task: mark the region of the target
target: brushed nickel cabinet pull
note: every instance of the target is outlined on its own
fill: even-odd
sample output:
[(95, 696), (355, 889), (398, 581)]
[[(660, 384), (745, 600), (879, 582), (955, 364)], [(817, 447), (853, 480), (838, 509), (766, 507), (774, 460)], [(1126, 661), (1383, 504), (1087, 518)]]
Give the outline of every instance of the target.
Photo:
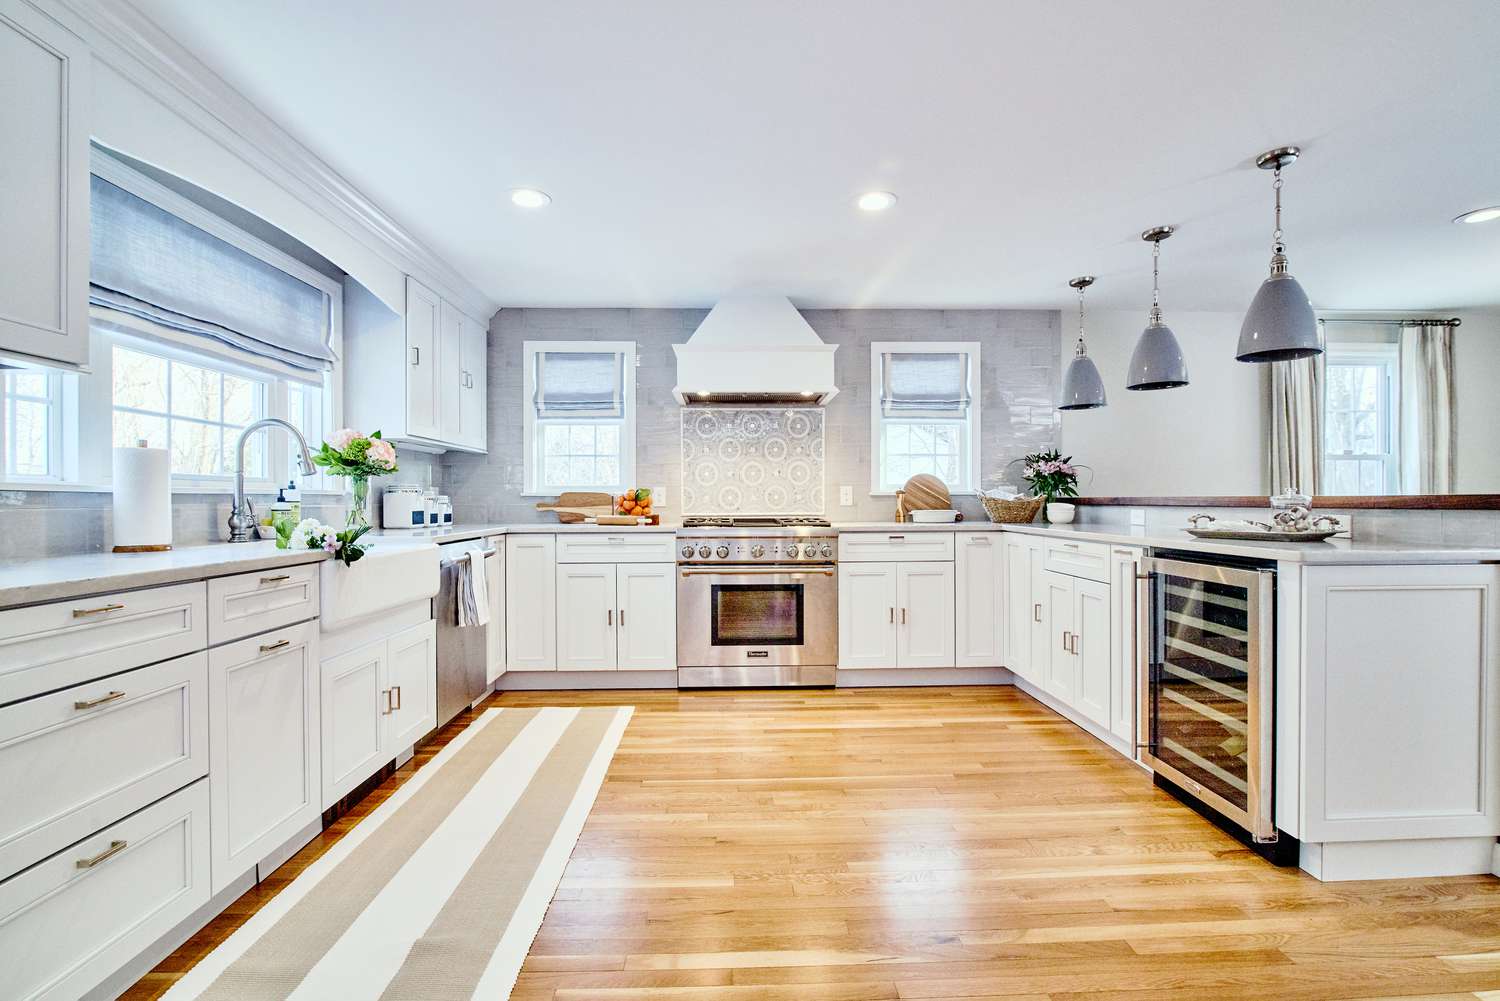
[(260, 577), (259, 584), (271, 584), (283, 582), (291, 579), (291, 574), (282, 574), (278, 575)]
[(98, 865), (123, 851), (129, 843), (124, 840), (115, 840), (110, 843), (109, 847), (92, 857), (76, 860), (76, 869), (89, 869)]
[(1061, 645), (1064, 652), (1071, 652), (1070, 647), (1070, 640), (1071, 632), (1064, 630), (1061, 634)]
[(390, 715), (392, 712), (392, 706), (391, 689), (383, 689), (381, 693), (385, 701), (385, 707), (381, 714), (384, 715)]
[(420, 365), (420, 347), (414, 345), (412, 348), (413, 356), (412, 365), (415, 367)]
[(394, 698), (394, 703), (391, 708), (393, 712), (398, 711), (402, 708), (402, 693), (400, 685), (394, 685), (389, 691)]
[(260, 645), (259, 649), (262, 654), (270, 653), (283, 648), (290, 646), (290, 639), (284, 639), (273, 643)]
[(1035, 603), (1033, 617), (1035, 622), (1039, 623), (1042, 621), (1041, 612), (1041, 603)]
[(614, 621), (614, 614), (613, 610), (607, 610), (607, 624), (613, 627)]
[(624, 627), (626, 623), (626, 614), (624, 609), (619, 609), (619, 623), (620, 627)]
[(74, 618), (78, 618), (120, 610), (126, 606), (122, 603), (112, 603), (107, 605), (94, 608), (84, 609), (74, 609), (72, 613)]
[(889, 609), (889, 622), (894, 625), (895, 622), (895, 609), (893, 605)]
[(907, 621), (907, 610), (904, 606), (901, 610), (901, 624), (905, 625)]
[(125, 691), (111, 691), (108, 693), (94, 699), (75, 701), (74, 706), (75, 710), (86, 710), (117, 701), (125, 697)]

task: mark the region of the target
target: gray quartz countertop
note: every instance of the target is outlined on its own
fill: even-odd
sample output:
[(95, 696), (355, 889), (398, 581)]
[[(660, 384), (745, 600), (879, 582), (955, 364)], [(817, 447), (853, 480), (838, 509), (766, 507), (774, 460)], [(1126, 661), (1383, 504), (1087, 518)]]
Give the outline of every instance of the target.
[(836, 522), (833, 527), (840, 533), (849, 533), (886, 532), (898, 534), (917, 532), (945, 532), (1002, 531), (1005, 526), (980, 519), (948, 523), (846, 522), (840, 523)]
[(442, 544), (510, 534), (673, 534), (678, 527), (674, 524), (651, 526), (604, 526), (585, 524), (566, 524), (541, 522), (516, 524), (488, 523), (461, 524), (424, 529), (376, 529), (369, 534), (373, 538), (400, 539), (424, 539)]
[(22, 561), (0, 562), (0, 609), (99, 593), (140, 588), (316, 562), (327, 558), (323, 552), (311, 550), (292, 551), (276, 549), (273, 541), (261, 541), (235, 544), (224, 543), (184, 547), (164, 552), (120, 554), (110, 553), (77, 554)]

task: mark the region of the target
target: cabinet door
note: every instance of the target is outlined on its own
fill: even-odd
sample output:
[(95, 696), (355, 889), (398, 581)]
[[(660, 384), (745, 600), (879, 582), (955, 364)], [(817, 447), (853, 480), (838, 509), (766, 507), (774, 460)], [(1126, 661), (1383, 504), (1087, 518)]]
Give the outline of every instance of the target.
[(1054, 648), (1049, 612), (1047, 585), (1041, 538), (1028, 538), (1028, 555), (1030, 563), (1030, 592), (1033, 605), (1030, 623), (1031, 637), (1030, 680), (1041, 689), (1048, 686), (1051, 652)]
[(382, 757), (390, 758), (433, 730), (437, 724), (436, 667), (436, 622), (430, 620), (393, 635), (388, 641), (387, 674), (384, 686), (389, 693), (389, 711), (386, 715)]
[(1031, 635), (1036, 612), (1031, 585), (1031, 559), (1027, 537), (1005, 535), (1003, 539), (1004, 589), (1004, 629), (1005, 651), (1002, 664), (1023, 679), (1036, 683), (1032, 665)]
[(617, 566), (618, 611), (617, 646), (619, 670), (673, 670), (676, 666), (676, 619), (675, 564), (622, 564)]
[(1047, 639), (1039, 658), (1046, 666), (1046, 688), (1048, 692), (1071, 706), (1076, 698), (1076, 659), (1072, 651), (1072, 638), (1076, 627), (1074, 621), (1075, 579), (1055, 572), (1043, 571), (1041, 600), (1043, 605), (1043, 617), (1047, 630)]
[(891, 668), (898, 666), (897, 641), (897, 599), (896, 566), (889, 563), (846, 563), (838, 565), (839, 585), (838, 591), (840, 646), (838, 667), (842, 669)]
[(1111, 612), (1111, 591), (1110, 586), (1093, 580), (1075, 579), (1074, 584), (1073, 621), (1074, 633), (1071, 646), (1074, 652), (1077, 688), (1074, 707), (1100, 726), (1109, 726), (1111, 717), (1112, 661), (1112, 648), (1110, 628)]
[(1138, 695), (1139, 671), (1144, 670), (1139, 621), (1143, 610), (1142, 591), (1144, 582), (1137, 580), (1142, 551), (1128, 547), (1115, 547), (1111, 554), (1111, 659), (1110, 730), (1118, 739), (1133, 743), (1136, 739), (1136, 722)]
[(0, 79), (5, 98), (0, 104), (0, 136), (4, 136), (5, 153), (0, 158), (0, 337), (0, 349), (72, 367), (88, 363), (89, 201), (89, 52), (82, 41), (22, 0), (0, 0)]
[(565, 564), (557, 566), (557, 662), (559, 671), (615, 670), (617, 666), (616, 623), (617, 608), (616, 566), (612, 564)]
[(440, 355), (442, 334), (441, 301), (436, 294), (413, 279), (407, 278), (406, 317), (405, 316), (407, 389), (406, 410), (406, 431), (408, 435), (438, 440), (442, 438), (441, 382), (440, 377), (442, 362)]
[(954, 667), (955, 616), (954, 599), (954, 563), (906, 563), (897, 565), (898, 645), (898, 666), (905, 668)]
[(487, 450), (487, 359), (488, 333), (485, 327), (466, 316), (461, 316), (462, 399), (461, 418), (462, 433), (457, 443), (480, 452)]
[(463, 352), (464, 318), (460, 310), (443, 300), (439, 307), (438, 364), (438, 382), (440, 437), (444, 442), (459, 444), (464, 442), (467, 429), (463, 421), (468, 412), (463, 400), (467, 393)]
[(387, 760), (383, 755), (388, 693), (385, 686), (388, 640), (382, 639), (323, 661), (320, 667), (322, 698), (322, 741), (323, 755), (322, 808), (327, 809), (376, 771)]
[(486, 682), (492, 684), (505, 673), (505, 548), (503, 539), (493, 539), (492, 543), (496, 549), (495, 555), (485, 560), (491, 619), (487, 632), (487, 656)]
[(505, 538), (506, 560), (506, 664), (509, 671), (556, 670), (556, 632), (557, 626), (555, 536), (550, 535), (512, 535)]
[(213, 893), (218, 892), (320, 817), (320, 696), (317, 624), (311, 622), (263, 634), (209, 651), (209, 725), (212, 874)]
[(988, 667), (1003, 665), (1006, 611), (1003, 599), (1004, 585), (1002, 536), (998, 533), (970, 532), (958, 534), (955, 567), (955, 633), (956, 639), (955, 660), (958, 667)]

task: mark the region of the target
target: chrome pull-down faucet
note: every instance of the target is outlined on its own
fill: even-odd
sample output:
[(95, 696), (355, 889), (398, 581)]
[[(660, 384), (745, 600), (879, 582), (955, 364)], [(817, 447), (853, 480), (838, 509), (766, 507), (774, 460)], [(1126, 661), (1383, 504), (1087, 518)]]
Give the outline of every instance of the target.
[(235, 483), (233, 505), (228, 521), (231, 543), (251, 541), (250, 532), (255, 523), (254, 506), (245, 494), (245, 447), (248, 437), (260, 429), (272, 426), (279, 426), (285, 429), (295, 441), (301, 453), (300, 468), (304, 475), (314, 475), (316, 471), (305, 438), (295, 426), (283, 419), (271, 417), (258, 420), (245, 427), (237, 439), (236, 450)]

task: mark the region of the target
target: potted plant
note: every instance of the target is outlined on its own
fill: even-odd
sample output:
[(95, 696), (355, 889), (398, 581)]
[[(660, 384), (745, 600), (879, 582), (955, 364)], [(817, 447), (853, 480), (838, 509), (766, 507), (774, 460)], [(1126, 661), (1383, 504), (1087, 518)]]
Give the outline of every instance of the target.
[(346, 427), (336, 432), (323, 442), (321, 448), (313, 457), (314, 464), (327, 470), (331, 475), (349, 477), (353, 493), (353, 503), (346, 521), (346, 528), (369, 528), (368, 501), (369, 478), (396, 472), (398, 468), (394, 446), (384, 440), (378, 430), (367, 436)]
[(1072, 456), (1064, 457), (1054, 448), (1042, 452), (1027, 454), (1024, 459), (1023, 477), (1034, 495), (1044, 498), (1044, 516), (1048, 522), (1067, 523), (1073, 520), (1075, 509), (1072, 504), (1057, 502), (1056, 497), (1078, 497), (1077, 484), (1079, 466), (1072, 464)]

